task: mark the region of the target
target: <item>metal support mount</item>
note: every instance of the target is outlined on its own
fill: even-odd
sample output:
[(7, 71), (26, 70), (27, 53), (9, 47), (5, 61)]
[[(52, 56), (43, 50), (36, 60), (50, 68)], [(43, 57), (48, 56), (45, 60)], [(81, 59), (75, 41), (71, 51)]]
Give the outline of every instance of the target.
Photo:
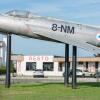
[(6, 63), (6, 74), (5, 87), (9, 88), (10, 86), (10, 69), (11, 55), (11, 34), (7, 34), (7, 50)]
[(75, 46), (73, 46), (73, 50), (72, 63), (72, 88), (75, 89), (76, 89), (76, 70), (77, 58), (77, 47)]
[(65, 44), (65, 66), (64, 79), (64, 85), (67, 86), (68, 86), (69, 82), (69, 44)]

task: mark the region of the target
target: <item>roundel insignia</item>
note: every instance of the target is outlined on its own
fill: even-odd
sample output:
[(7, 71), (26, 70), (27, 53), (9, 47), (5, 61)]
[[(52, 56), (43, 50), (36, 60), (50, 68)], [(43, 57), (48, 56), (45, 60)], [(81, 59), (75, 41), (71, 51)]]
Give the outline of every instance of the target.
[(96, 39), (100, 41), (100, 34), (99, 32), (96, 36)]

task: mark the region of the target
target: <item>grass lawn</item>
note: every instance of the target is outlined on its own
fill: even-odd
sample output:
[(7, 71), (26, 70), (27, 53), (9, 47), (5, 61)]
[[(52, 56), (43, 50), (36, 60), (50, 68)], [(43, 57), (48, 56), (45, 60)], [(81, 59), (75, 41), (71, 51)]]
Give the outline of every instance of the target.
[(58, 83), (57, 84), (43, 83), (45, 84), (41, 83), (36, 83), (38, 84), (15, 84), (11, 86), (12, 87), (8, 89), (3, 86), (5, 85), (0, 85), (0, 100), (100, 100), (100, 83), (81, 83), (77, 85), (79, 85), (77, 89), (74, 90), (70, 87), (66, 87), (62, 84)]

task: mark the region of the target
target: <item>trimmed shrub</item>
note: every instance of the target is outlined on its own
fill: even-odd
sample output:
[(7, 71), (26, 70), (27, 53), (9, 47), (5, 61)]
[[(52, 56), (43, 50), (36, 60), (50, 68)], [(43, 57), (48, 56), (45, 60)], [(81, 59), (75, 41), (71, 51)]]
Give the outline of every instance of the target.
[[(6, 67), (3, 65), (1, 65), (0, 68), (0, 75), (5, 74), (6, 74)], [(10, 73), (14, 73), (14, 66), (12, 62), (11, 61), (10, 69)]]
[(7, 73), (6, 72), (6, 70), (5, 66), (0, 66), (0, 75), (3, 74)]

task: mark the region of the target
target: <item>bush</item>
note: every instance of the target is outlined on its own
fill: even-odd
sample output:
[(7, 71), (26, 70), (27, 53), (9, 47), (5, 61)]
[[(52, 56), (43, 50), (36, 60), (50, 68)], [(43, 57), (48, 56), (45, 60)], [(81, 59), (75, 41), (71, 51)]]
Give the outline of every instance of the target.
[[(0, 75), (5, 74), (6, 74), (6, 67), (3, 65), (1, 65), (0, 68)], [(10, 69), (10, 73), (14, 73), (14, 67), (12, 63), (11, 64)]]
[(0, 75), (3, 74), (7, 73), (6, 72), (6, 67), (4, 66), (0, 66)]

